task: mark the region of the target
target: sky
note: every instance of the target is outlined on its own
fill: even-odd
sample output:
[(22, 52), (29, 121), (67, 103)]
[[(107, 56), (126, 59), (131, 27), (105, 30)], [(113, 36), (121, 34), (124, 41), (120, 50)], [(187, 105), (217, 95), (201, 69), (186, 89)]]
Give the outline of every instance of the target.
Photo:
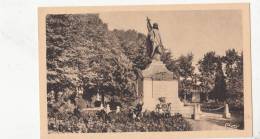
[(185, 55), (189, 53), (193, 53), (194, 55), (193, 65), (197, 64), (197, 63), (203, 56), (206, 52), (213, 51), (220, 55), (224, 55), (227, 49), (234, 48), (238, 51), (242, 51), (242, 18), (241, 11), (237, 10), (206, 10), (202, 11), (198, 10), (194, 11), (186, 11), (143, 11), (121, 12), (105, 12), (99, 14), (103, 22), (107, 23), (110, 30), (117, 29), (121, 29), (125, 30), (132, 29), (142, 33), (147, 34), (146, 21), (146, 17), (150, 18), (152, 22), (157, 22), (159, 25), (159, 29), (161, 34), (163, 45), (172, 52), (174, 58), (177, 58), (181, 55)]

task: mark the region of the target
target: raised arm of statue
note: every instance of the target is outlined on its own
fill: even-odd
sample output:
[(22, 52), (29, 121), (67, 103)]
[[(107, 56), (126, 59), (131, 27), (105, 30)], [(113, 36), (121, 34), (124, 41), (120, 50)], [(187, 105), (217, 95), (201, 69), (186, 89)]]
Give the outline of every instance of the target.
[(150, 22), (150, 20), (147, 16), (147, 28), (149, 33), (152, 29), (152, 26)]

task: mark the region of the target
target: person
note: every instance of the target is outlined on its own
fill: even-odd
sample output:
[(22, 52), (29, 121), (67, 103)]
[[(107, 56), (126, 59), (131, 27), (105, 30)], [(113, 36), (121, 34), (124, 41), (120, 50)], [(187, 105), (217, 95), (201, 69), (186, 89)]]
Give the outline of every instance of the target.
[(159, 30), (158, 23), (153, 23), (153, 26), (152, 26), (149, 18), (147, 18), (147, 27), (148, 31), (147, 40), (147, 51), (150, 58), (154, 58), (154, 55), (157, 54), (162, 54), (162, 52), (164, 48), (162, 43), (161, 36)]

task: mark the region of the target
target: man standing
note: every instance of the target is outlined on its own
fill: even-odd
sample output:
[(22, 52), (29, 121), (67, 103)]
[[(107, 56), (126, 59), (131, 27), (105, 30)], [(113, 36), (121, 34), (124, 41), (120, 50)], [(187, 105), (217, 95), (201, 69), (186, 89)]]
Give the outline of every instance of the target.
[(153, 26), (151, 25), (150, 20), (147, 16), (147, 27), (148, 31), (147, 42), (147, 48), (148, 56), (149, 54), (150, 58), (154, 58), (154, 55), (158, 54), (162, 54), (163, 48), (164, 50), (162, 43), (160, 34), (159, 30), (158, 25), (157, 23), (153, 23)]

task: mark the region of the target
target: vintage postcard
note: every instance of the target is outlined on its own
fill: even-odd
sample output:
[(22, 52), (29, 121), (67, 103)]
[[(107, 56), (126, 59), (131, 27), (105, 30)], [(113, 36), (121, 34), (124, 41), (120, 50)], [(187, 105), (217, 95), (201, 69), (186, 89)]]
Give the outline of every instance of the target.
[(249, 4), (206, 4), (204, 5), (174, 5), (140, 6), (68, 7), (42, 7), (38, 9), (39, 24), (40, 88), (41, 134), (41, 139), (64, 139), (103, 138), (168, 138), (247, 137), (252, 136), (251, 70), (250, 47), (250, 21)]

